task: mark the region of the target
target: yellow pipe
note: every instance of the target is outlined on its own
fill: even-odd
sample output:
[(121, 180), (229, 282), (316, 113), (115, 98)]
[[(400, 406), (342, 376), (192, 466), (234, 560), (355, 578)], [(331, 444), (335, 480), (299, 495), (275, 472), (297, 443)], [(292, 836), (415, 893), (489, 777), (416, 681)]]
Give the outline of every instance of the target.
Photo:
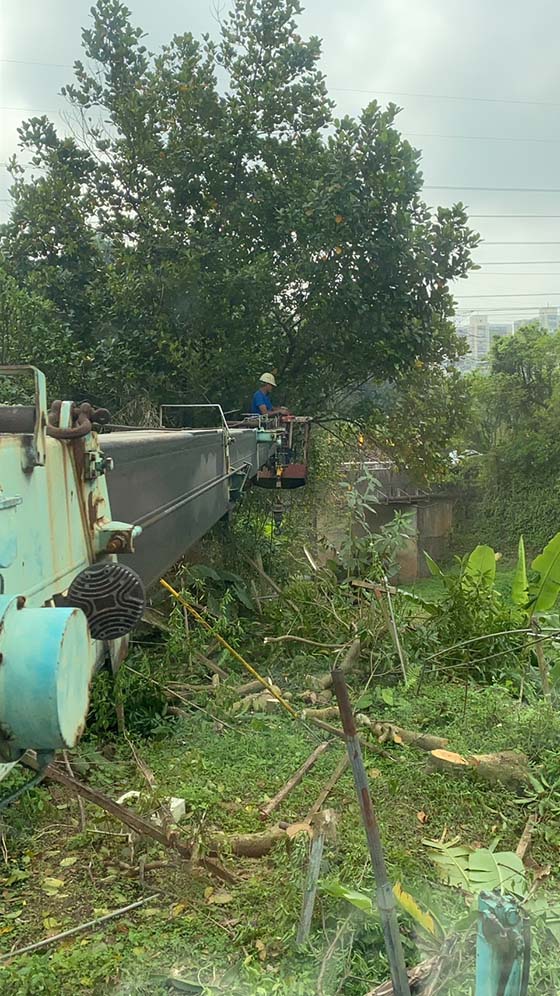
[(213, 634), (215, 638), (235, 659), (239, 661), (248, 672), (266, 688), (269, 692), (283, 707), (287, 711), (295, 718), (299, 718), (298, 714), (288, 702), (275, 690), (273, 686), (256, 671), (220, 634), (216, 633), (212, 626), (184, 599), (182, 595), (178, 592), (170, 585), (164, 579), (160, 579), (160, 584), (169, 591), (172, 596), (206, 629)]

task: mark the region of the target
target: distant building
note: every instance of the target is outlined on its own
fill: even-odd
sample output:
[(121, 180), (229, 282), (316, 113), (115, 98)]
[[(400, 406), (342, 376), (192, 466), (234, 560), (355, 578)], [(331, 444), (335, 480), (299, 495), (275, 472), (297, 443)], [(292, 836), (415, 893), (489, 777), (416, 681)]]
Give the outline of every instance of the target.
[(471, 315), (467, 321), (463, 320), (456, 324), (456, 333), (465, 340), (469, 351), (466, 356), (462, 357), (458, 364), (459, 370), (463, 373), (470, 372), (478, 367), (488, 352), (490, 341), (490, 330), (486, 316)]
[(490, 335), (492, 340), (498, 337), (508, 336), (512, 335), (512, 322), (504, 322), (502, 323), (491, 323), (489, 329), (490, 327)]
[(469, 319), (469, 343), (474, 360), (478, 364), (484, 360), (489, 352), (491, 339), (490, 328), (487, 315), (471, 315)]
[(532, 317), (515, 320), (513, 324), (514, 333), (518, 331), (522, 328), (530, 324), (535, 323), (539, 321), (537, 317), (535, 316)]
[(539, 309), (539, 313), (538, 320), (541, 326), (551, 333), (558, 331), (560, 324), (560, 316), (558, 307), (546, 307)]
[(536, 323), (550, 333), (557, 332), (560, 328), (560, 309), (557, 307), (546, 307), (539, 309), (538, 315), (527, 317), (514, 321), (513, 327), (515, 333), (525, 326)]

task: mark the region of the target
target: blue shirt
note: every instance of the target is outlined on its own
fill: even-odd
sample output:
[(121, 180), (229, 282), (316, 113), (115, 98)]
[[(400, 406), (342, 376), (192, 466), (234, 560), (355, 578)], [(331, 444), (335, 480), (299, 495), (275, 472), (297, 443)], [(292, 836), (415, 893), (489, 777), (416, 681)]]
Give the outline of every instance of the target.
[(254, 393), (252, 401), (252, 407), (251, 414), (261, 414), (260, 407), (264, 405), (269, 412), (274, 406), (268, 394), (259, 389)]

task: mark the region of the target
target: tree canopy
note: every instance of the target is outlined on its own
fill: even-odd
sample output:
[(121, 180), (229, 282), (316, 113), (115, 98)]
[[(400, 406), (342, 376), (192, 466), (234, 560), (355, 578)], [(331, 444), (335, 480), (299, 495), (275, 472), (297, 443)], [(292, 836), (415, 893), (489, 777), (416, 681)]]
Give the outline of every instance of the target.
[[(471, 250), (477, 243), (462, 205), (433, 210), (423, 202), (420, 155), (400, 134), (395, 123), (399, 108), (369, 103), (357, 118), (336, 118), (319, 64), (320, 40), (298, 35), (299, 0), (237, 0), (221, 24), (218, 40), (178, 34), (156, 54), (148, 52), (127, 8), (118, 0), (98, 0), (83, 38), (86, 61), (74, 63), (74, 82), (63, 89), (74, 111), (74, 138), (61, 137), (46, 117), (33, 117), (20, 127), (20, 146), (33, 162), (28, 172), (12, 160), (14, 209), (0, 236), (4, 268), (20, 287), (50, 303), (56, 321), (69, 330), (82, 362), (62, 355), (67, 391), (115, 404), (143, 389), (156, 401), (220, 399), (228, 408), (242, 408), (263, 368), (276, 369), (283, 401), (314, 412), (332, 409), (337, 398), (368, 380), (393, 381), (417, 363), (437, 364), (456, 355), (457, 344), (449, 318), (454, 308), (448, 281), (469, 272)], [(36, 359), (40, 364), (42, 345), (37, 342)]]

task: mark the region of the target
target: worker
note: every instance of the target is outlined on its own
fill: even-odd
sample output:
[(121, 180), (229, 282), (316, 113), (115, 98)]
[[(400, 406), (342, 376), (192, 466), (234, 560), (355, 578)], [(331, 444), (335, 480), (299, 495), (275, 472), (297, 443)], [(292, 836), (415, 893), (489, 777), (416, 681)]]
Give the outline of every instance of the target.
[(288, 409), (280, 406), (274, 408), (270, 395), (273, 388), (277, 386), (275, 378), (272, 373), (266, 372), (261, 375), (258, 389), (253, 396), (251, 413), (255, 415), (261, 415), (288, 414)]

